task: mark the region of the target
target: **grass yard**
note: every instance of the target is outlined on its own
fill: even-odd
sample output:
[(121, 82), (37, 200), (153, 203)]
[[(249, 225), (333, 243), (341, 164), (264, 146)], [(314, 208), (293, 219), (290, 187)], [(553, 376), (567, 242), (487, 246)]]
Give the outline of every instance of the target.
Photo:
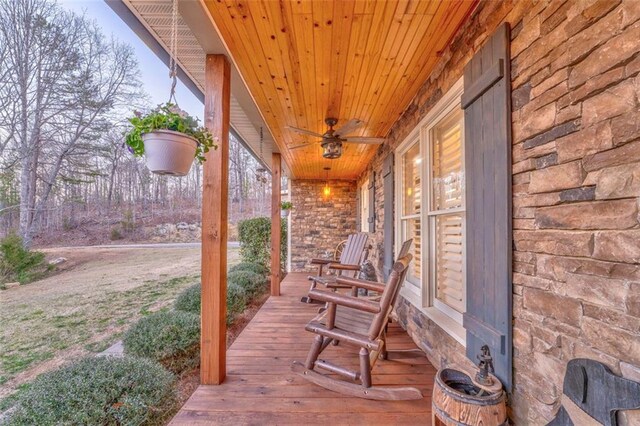
[[(62, 265), (62, 270), (54, 276), (13, 289), (0, 292), (0, 381), (0, 399), (42, 372), (52, 369), (75, 357), (102, 351), (118, 340), (129, 325), (148, 312), (156, 311), (170, 304), (181, 290), (199, 281), (200, 267), (200, 249), (189, 246), (182, 247), (50, 249), (47, 254), (49, 258), (64, 256), (69, 260)], [(239, 258), (238, 249), (229, 248), (229, 264), (233, 265)]]

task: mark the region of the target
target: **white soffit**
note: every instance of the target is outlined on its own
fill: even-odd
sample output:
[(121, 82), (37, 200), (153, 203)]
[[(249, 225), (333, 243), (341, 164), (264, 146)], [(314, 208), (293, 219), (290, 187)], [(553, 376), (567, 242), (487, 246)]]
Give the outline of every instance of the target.
[[(205, 75), (205, 62), (206, 54), (223, 54), (231, 58), (211, 21), (206, 8), (197, 0), (179, 1), (178, 32), (178, 63), (189, 79), (204, 93)], [(263, 163), (271, 170), (271, 152), (279, 152), (270, 132), (234, 64), (231, 60), (231, 92), (230, 119), (232, 128), (246, 143), (258, 159), (260, 155), (260, 139), (259, 128), (263, 128), (264, 141), (263, 148)], [(166, 51), (170, 50), (172, 0), (121, 0), (144, 26), (147, 30)], [(286, 175), (290, 175), (287, 165), (283, 161), (283, 168)], [(107, 0), (108, 4), (114, 0)]]

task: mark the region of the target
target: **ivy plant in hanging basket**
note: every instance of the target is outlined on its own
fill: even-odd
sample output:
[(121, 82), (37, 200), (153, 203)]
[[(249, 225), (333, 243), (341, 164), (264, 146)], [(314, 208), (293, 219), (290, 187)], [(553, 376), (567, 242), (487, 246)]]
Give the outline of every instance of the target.
[(194, 158), (201, 164), (205, 159), (205, 154), (211, 149), (217, 149), (217, 142), (206, 128), (199, 125), (198, 119), (191, 116), (172, 103), (166, 103), (157, 107), (145, 114), (135, 111), (133, 117), (129, 118), (132, 128), (125, 136), (125, 141), (135, 156), (145, 156), (148, 168), (154, 173), (164, 175), (185, 176), (189, 171)]
[(288, 216), (290, 212), (293, 207), (293, 204), (289, 201), (284, 201), (282, 202), (281, 203), (281, 216), (284, 217)]

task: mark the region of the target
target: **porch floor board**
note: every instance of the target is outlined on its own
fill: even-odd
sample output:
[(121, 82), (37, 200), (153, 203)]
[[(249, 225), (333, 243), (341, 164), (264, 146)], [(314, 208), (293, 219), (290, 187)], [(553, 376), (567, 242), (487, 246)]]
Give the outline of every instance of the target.
[[(422, 391), (424, 399), (415, 401), (374, 401), (345, 396), (322, 388), (306, 381), (290, 370), (292, 360), (304, 361), (314, 336), (303, 328), (317, 311), (319, 305), (307, 305), (300, 303), (300, 298), (307, 293), (308, 283), (305, 273), (289, 273), (281, 284), (281, 296), (269, 298), (227, 351), (227, 378), (221, 386), (200, 385), (173, 419), (170, 425), (220, 424), (291, 425), (333, 424), (340, 425), (382, 424), (423, 425), (431, 423), (431, 396), (436, 369), (424, 357), (404, 361), (379, 361), (373, 369), (373, 383), (380, 385), (414, 386)], [(353, 367), (357, 367), (357, 349), (342, 344), (327, 348), (321, 358), (337, 360)], [(388, 344), (391, 349), (409, 349), (417, 346), (397, 324), (391, 324), (388, 335)]]

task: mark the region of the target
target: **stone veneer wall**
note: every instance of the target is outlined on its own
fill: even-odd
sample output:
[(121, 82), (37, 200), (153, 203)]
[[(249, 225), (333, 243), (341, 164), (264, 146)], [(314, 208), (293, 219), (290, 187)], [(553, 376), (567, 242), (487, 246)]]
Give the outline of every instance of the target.
[(309, 180), (291, 180), (291, 201), (294, 206), (291, 213), (291, 268), (293, 272), (306, 271), (315, 271), (317, 267), (310, 267), (308, 262), (311, 258), (324, 256), (326, 250), (334, 250), (339, 243), (356, 230), (356, 181), (330, 181), (331, 195), (325, 199), (322, 193), (325, 181)]
[[(511, 416), (517, 425), (545, 424), (558, 406), (567, 361), (578, 356), (601, 360), (616, 372), (640, 382), (640, 233), (637, 210), (640, 193), (640, 53), (640, 0), (525, 1), (484, 1), (454, 38), (428, 80), (389, 133), (388, 142), (379, 149), (374, 160), (360, 178), (360, 184), (372, 169), (380, 176), (383, 160), (409, 133), (462, 74), (463, 67), (502, 21), (512, 24), (513, 153), (514, 273), (514, 392), (510, 396)], [(396, 309), (400, 320), (436, 366), (467, 362), (463, 347), (403, 298)], [(374, 259), (382, 259), (383, 179), (376, 179), (377, 232), (371, 236)]]

